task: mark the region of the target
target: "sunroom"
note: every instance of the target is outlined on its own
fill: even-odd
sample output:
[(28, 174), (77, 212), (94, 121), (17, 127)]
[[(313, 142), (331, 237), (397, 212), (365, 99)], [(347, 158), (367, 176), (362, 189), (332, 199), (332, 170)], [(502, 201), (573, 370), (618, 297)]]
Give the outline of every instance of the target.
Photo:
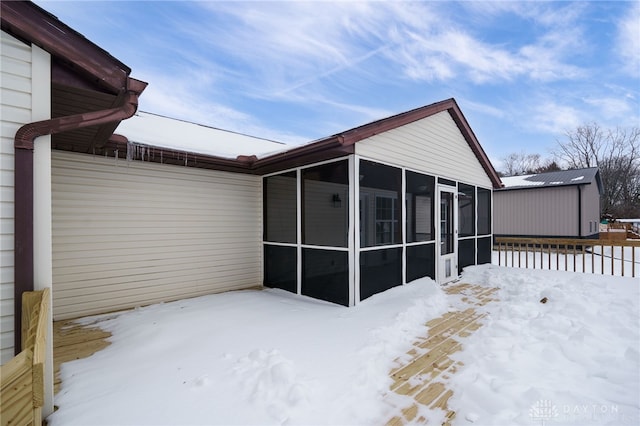
[[(350, 307), (379, 292), (428, 276), (443, 284), (457, 279), (459, 273), (466, 266), (491, 262), (492, 228), (492, 189), (501, 183), (453, 100), (437, 111), (420, 109), (340, 134), (342, 144), (353, 148), (350, 154), (269, 174), (263, 177), (263, 211), (264, 285)], [(411, 118), (406, 115), (419, 112)]]

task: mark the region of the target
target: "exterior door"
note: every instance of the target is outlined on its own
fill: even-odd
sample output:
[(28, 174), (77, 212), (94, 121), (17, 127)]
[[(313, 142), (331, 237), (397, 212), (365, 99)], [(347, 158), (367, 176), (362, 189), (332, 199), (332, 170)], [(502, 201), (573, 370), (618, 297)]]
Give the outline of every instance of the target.
[(438, 186), (439, 201), (438, 222), (437, 231), (438, 243), (438, 283), (443, 284), (454, 280), (458, 278), (457, 258), (457, 238), (458, 234), (457, 221), (457, 189), (453, 187)]

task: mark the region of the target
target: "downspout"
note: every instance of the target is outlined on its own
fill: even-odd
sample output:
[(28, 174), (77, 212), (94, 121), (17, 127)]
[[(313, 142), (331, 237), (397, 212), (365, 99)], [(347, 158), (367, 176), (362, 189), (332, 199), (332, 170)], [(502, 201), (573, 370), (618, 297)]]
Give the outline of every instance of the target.
[(15, 154), (14, 217), (14, 255), (15, 259), (14, 270), (14, 319), (15, 353), (19, 353), (21, 348), (22, 314), (21, 294), (26, 291), (34, 291), (34, 224), (33, 220), (34, 194), (34, 163), (34, 145), (35, 139), (41, 136), (56, 134), (82, 128), (110, 123), (123, 120), (132, 116), (137, 110), (139, 96), (146, 87), (147, 83), (127, 77), (127, 90), (123, 105), (119, 107), (62, 117), (30, 123), (23, 126), (17, 131), (14, 141)]

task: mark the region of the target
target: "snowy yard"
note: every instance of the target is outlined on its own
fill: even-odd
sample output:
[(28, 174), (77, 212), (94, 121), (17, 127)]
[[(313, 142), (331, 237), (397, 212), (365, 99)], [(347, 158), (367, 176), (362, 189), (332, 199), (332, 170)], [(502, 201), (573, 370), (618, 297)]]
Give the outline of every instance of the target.
[[(274, 290), (233, 292), (150, 306), (127, 312), (83, 319), (113, 333), (110, 346), (88, 358), (62, 365), (62, 387), (54, 402), (60, 409), (48, 418), (50, 425), (198, 425), (221, 424), (384, 424), (408, 403), (389, 391), (394, 360), (404, 355), (416, 337), (426, 335), (425, 322), (462, 306), (461, 296), (447, 295), (432, 280), (424, 279), (372, 297), (354, 308), (347, 308)], [(453, 424), (556, 425), (636, 424), (640, 423), (640, 279), (486, 266), (468, 268), (461, 281), (497, 288), (499, 300), (477, 308), (488, 312), (484, 326), (463, 340), (463, 350), (453, 355), (465, 365), (446, 384), (454, 393), (448, 407), (457, 413)], [(431, 420), (442, 419), (442, 412), (432, 412)]]

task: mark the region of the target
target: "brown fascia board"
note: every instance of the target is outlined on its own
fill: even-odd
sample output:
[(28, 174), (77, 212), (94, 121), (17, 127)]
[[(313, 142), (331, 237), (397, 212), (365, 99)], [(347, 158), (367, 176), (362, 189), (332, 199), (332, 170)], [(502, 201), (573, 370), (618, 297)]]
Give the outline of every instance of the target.
[[(150, 145), (140, 145), (148, 148), (148, 155), (143, 159), (133, 159), (133, 161), (141, 161), (208, 169), (251, 174), (258, 174), (251, 167), (251, 162), (253, 158), (249, 157), (243, 161), (235, 159), (228, 159), (202, 154), (193, 153)], [(113, 133), (104, 147), (106, 156), (115, 157), (117, 152), (118, 158), (126, 158), (129, 141), (125, 136)]]
[(179, 164), (230, 171), (257, 174), (265, 174), (297, 167), (354, 153), (354, 144), (369, 137), (388, 131), (444, 111), (448, 111), (478, 160), (489, 177), (494, 188), (501, 188), (503, 184), (454, 99), (452, 98), (380, 120), (320, 140), (257, 160), (254, 156), (240, 156), (236, 159), (227, 159), (206, 155), (188, 154), (193, 157), (193, 162), (184, 159), (184, 151), (174, 151), (156, 147), (150, 147), (162, 153), (163, 162), (167, 162), (165, 156), (167, 155)]
[(456, 102), (452, 99), (439, 102), (390, 117), (375, 121), (317, 141), (291, 150), (273, 155), (262, 159), (255, 162), (255, 166), (259, 168), (279, 162), (289, 162), (293, 158), (304, 158), (311, 153), (315, 154), (325, 150), (339, 150), (346, 154), (354, 152), (353, 145), (362, 140), (407, 124), (449, 109)]
[(56, 17), (33, 3), (29, 1), (1, 1), (1, 29), (21, 39), (39, 46), (55, 57), (63, 60), (70, 66), (99, 86), (116, 93), (126, 90), (127, 78), (130, 73), (131, 69), (102, 49), (62, 22)]
[[(353, 146), (344, 146), (335, 138), (325, 140), (295, 148), (287, 152), (273, 155), (263, 159), (259, 159), (255, 156), (248, 156), (242, 155), (234, 159), (225, 158), (150, 145), (140, 144), (148, 149), (144, 159), (134, 158), (133, 161), (143, 161), (208, 169), (248, 174), (261, 175), (347, 155), (354, 153)], [(118, 134), (112, 134), (104, 148), (106, 156), (113, 157), (117, 154), (119, 158), (125, 158), (129, 142), (126, 137)]]
[[(330, 156), (324, 159), (334, 158), (339, 155), (345, 155), (353, 152), (353, 148), (346, 147), (342, 140), (339, 136), (333, 136), (321, 140), (297, 147), (287, 151), (279, 153), (257, 160), (252, 163), (252, 167), (261, 173), (269, 173), (279, 169), (282, 170), (307, 164), (311, 161), (316, 161), (316, 158)], [(336, 153), (338, 150), (340, 154)]]
[(347, 156), (354, 153), (354, 147), (352, 146), (342, 146), (326, 147), (323, 149), (312, 152), (308, 152), (303, 155), (295, 156), (286, 156), (282, 158), (277, 162), (262, 163), (256, 171), (261, 175), (308, 165), (319, 162)]
[(494, 189), (498, 189), (504, 186), (499, 176), (476, 137), (463, 114), (456, 103), (453, 99), (453, 106), (449, 111), (452, 117), (455, 122), (485, 171), (491, 180)]
[(467, 142), (490, 179), (494, 188), (501, 188), (503, 185), (498, 175), (476, 137), (456, 102), (454, 97), (446, 100), (435, 103), (406, 112), (354, 128), (334, 137), (340, 140), (343, 145), (349, 145), (354, 144), (362, 140), (373, 136), (405, 125), (410, 123), (436, 114), (444, 111), (448, 111)]
[(344, 144), (353, 144), (362, 140), (376, 135), (405, 125), (450, 109), (455, 105), (455, 100), (452, 98), (405, 112), (369, 123), (346, 131), (339, 135), (342, 139)]

